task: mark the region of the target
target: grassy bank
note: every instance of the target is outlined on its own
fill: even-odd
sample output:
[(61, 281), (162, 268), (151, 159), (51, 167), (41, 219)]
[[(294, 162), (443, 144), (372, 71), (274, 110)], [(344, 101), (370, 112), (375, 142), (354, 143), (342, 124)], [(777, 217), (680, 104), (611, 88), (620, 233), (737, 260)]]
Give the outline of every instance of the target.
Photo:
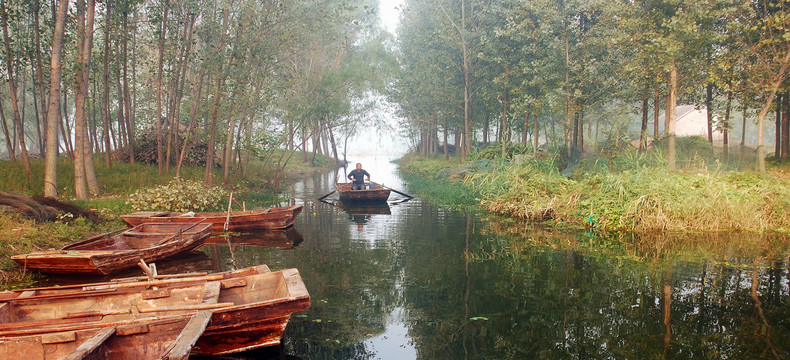
[(479, 198), (479, 206), (488, 211), (522, 219), (566, 227), (591, 229), (601, 232), (698, 231), (717, 230), (776, 231), (787, 232), (790, 228), (790, 177), (785, 169), (776, 166), (765, 175), (750, 171), (712, 170), (703, 165), (678, 172), (670, 172), (660, 161), (632, 158), (613, 163), (609, 161), (582, 162), (571, 172), (560, 172), (561, 160), (552, 157), (524, 155), (505, 160), (480, 158), (464, 163), (408, 156), (401, 160), (402, 172), (429, 181), (449, 184), (464, 191), (467, 197)]
[[(140, 189), (166, 184), (175, 177), (175, 167), (160, 177), (156, 165), (113, 163), (111, 168), (107, 168), (102, 159), (97, 156), (95, 162), (97, 177), (101, 187), (102, 195), (87, 201), (74, 201), (73, 165), (64, 156), (58, 160), (58, 180), (59, 200), (70, 201), (82, 207), (97, 210), (103, 220), (96, 224), (81, 218), (72, 220), (64, 219), (51, 222), (38, 223), (17, 216), (0, 212), (0, 256), (0, 289), (25, 287), (33, 284), (43, 276), (16, 267), (10, 256), (38, 250), (57, 249), (67, 244), (95, 234), (126, 226), (118, 216), (133, 210), (127, 202), (129, 195)], [(230, 184), (222, 184), (222, 169), (215, 170), (215, 183), (234, 193), (234, 199), (240, 202), (244, 201), (248, 207), (265, 206), (282, 201), (279, 197), (283, 187), (312, 173), (327, 171), (335, 168), (334, 161), (324, 157), (317, 157), (316, 166), (304, 161), (297, 153), (291, 160), (284, 171), (289, 177), (280, 178), (275, 175), (278, 169), (252, 160), (242, 176), (237, 173), (231, 176)], [(0, 161), (0, 191), (34, 195), (43, 195), (44, 159), (31, 160), (33, 176), (28, 179), (22, 162)], [(181, 174), (182, 179), (203, 181), (204, 167), (183, 167)], [(220, 207), (228, 206), (224, 202)]]

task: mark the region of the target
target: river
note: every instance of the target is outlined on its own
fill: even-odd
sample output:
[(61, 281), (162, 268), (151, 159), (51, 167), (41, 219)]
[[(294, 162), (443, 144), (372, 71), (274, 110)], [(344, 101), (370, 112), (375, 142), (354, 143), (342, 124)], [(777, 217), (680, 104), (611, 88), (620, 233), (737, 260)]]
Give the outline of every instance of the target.
[[(769, 359), (790, 357), (790, 276), (787, 255), (771, 248), (743, 250), (753, 244), (774, 243), (754, 234), (706, 234), (705, 246), (658, 236), (624, 245), (620, 240), (602, 239), (586, 232), (562, 233), (480, 214), (446, 210), (427, 203), (418, 198), (385, 207), (345, 209), (315, 200), (334, 189), (335, 172), (304, 179), (288, 191), (289, 202), (306, 205), (292, 230), (271, 235), (240, 237), (204, 246), (200, 262), (216, 271), (265, 264), (274, 270), (297, 267), (312, 297), (311, 309), (291, 317), (280, 348), (247, 353), (233, 358), (347, 359), (635, 359), (665, 358), (680, 359)], [(357, 158), (372, 175), (372, 180), (403, 191), (410, 191), (397, 174), (397, 166), (386, 157)], [(719, 245), (726, 236), (744, 236), (743, 247)], [(403, 198), (392, 194), (390, 203)]]

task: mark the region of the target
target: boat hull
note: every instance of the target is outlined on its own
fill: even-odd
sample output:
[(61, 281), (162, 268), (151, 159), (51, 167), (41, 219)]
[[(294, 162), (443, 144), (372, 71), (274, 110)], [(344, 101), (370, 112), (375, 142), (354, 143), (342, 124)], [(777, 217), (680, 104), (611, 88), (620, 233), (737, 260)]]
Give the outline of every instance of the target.
[(366, 203), (386, 202), (390, 196), (391, 190), (388, 188), (376, 183), (370, 183), (376, 187), (372, 189), (352, 190), (352, 183), (337, 183), (336, 188), (341, 201), (353, 203)]
[(13, 260), (28, 269), (46, 273), (73, 274), (87, 274), (104, 275), (125, 269), (136, 267), (141, 259), (150, 263), (193, 250), (202, 245), (212, 232), (210, 224), (180, 223), (169, 225), (171, 231), (167, 232), (149, 233), (144, 231), (148, 224), (141, 224), (122, 233), (113, 236), (102, 235), (69, 245), (60, 250), (54, 251), (44, 251), (12, 256)]
[(143, 223), (160, 223), (194, 221), (202, 221), (211, 223), (215, 232), (223, 232), (227, 220), (229, 231), (278, 229), (284, 229), (293, 225), (296, 217), (302, 210), (302, 204), (293, 206), (236, 212), (231, 212), (229, 218), (227, 213), (195, 213), (191, 216), (183, 216), (189, 214), (170, 212), (159, 212), (143, 211), (121, 216), (124, 221), (133, 226)]

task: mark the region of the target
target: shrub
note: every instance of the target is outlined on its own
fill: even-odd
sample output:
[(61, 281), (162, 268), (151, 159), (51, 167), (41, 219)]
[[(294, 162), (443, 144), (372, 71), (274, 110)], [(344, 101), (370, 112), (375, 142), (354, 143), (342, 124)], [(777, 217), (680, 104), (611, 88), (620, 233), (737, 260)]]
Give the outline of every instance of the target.
[(195, 181), (180, 179), (173, 179), (168, 184), (150, 188), (145, 188), (137, 191), (128, 197), (127, 203), (136, 211), (144, 210), (159, 211), (175, 211), (179, 212), (212, 210), (221, 207), (221, 203), (227, 195), (223, 189), (216, 187), (208, 189), (204, 188), (202, 183)]

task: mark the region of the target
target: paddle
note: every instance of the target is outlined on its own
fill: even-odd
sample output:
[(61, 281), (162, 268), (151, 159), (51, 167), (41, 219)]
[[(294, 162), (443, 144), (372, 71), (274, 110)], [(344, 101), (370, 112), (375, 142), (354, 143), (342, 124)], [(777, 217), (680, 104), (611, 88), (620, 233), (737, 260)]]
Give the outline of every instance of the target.
[(390, 188), (391, 191), (404, 196), (409, 197), (407, 198), (411, 199), (414, 197), (410, 195), (399, 191), (394, 189)]
[(336, 190), (333, 190), (333, 191), (323, 196), (318, 198), (319, 202), (320, 201), (327, 197), (336, 192)]

